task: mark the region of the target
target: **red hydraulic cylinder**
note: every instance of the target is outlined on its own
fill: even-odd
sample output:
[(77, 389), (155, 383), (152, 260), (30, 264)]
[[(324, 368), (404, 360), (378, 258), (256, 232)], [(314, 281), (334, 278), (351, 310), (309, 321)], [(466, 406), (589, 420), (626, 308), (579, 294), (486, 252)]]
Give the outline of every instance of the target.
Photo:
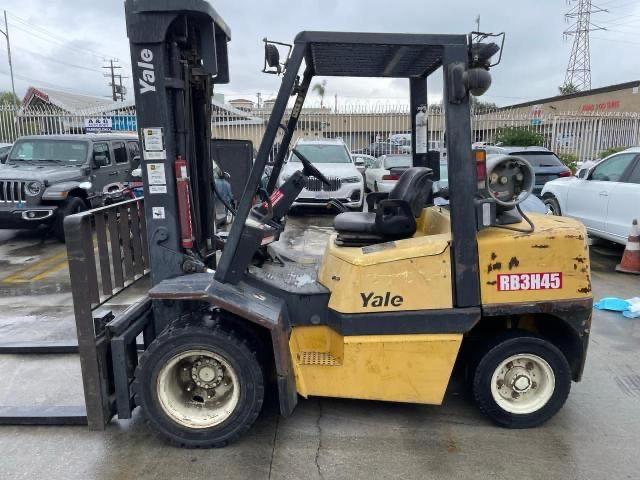
[(191, 214), (190, 195), (190, 187), (186, 160), (180, 155), (178, 155), (175, 162), (176, 191), (177, 195), (179, 219), (182, 248), (189, 249), (193, 248), (194, 242)]

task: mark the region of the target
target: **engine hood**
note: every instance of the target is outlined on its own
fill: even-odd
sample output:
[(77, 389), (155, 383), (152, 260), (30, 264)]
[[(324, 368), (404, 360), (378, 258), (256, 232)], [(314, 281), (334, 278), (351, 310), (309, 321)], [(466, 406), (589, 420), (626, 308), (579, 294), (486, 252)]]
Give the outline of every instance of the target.
[(72, 167), (49, 164), (45, 165), (28, 165), (30, 164), (21, 165), (5, 164), (0, 169), (0, 180), (40, 181), (44, 183), (46, 180), (50, 184), (70, 180), (74, 180), (87, 177), (83, 173), (82, 168), (78, 167)]

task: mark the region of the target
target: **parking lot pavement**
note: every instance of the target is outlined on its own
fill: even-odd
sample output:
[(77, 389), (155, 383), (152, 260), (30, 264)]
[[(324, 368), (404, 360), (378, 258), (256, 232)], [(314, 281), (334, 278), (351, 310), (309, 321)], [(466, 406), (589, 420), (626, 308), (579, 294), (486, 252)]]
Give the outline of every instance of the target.
[[(183, 450), (168, 445), (147, 426), (138, 411), (131, 421), (113, 421), (104, 432), (92, 432), (83, 427), (0, 427), (0, 479), (26, 478), (71, 479), (249, 478), (253, 479), (422, 478), (447, 479), (463, 478), (528, 479), (636, 479), (640, 470), (638, 443), (640, 436), (640, 320), (629, 320), (615, 313), (595, 311), (584, 381), (575, 385), (564, 409), (544, 427), (531, 430), (505, 430), (489, 424), (466, 397), (457, 381), (452, 382), (443, 407), (331, 399), (302, 399), (292, 417), (284, 420), (277, 415), (277, 405), (272, 394), (254, 428), (236, 443), (221, 450)], [(65, 265), (61, 267), (63, 246), (32, 234), (1, 234), (0, 243), (0, 342), (15, 339), (66, 339), (73, 335), (72, 309)], [(8, 355), (0, 357), (0, 405), (71, 405), (83, 402), (79, 366), (76, 356), (41, 356), (36, 359)], [(594, 296), (598, 298), (608, 295), (627, 297), (640, 295), (640, 278), (612, 272), (622, 251), (601, 247), (591, 248)], [(316, 253), (332, 219), (323, 216), (316, 230), (306, 234), (308, 219), (294, 216), (289, 224), (291, 250)], [(115, 309), (131, 301), (145, 289), (143, 284), (138, 291), (129, 292)]]

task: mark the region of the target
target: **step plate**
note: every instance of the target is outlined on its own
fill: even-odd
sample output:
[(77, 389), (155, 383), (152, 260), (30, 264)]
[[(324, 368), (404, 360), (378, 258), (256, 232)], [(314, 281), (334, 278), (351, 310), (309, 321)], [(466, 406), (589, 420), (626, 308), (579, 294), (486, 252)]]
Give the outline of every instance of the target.
[(327, 352), (303, 351), (305, 352), (301, 352), (301, 358), (300, 365), (311, 365), (334, 366), (340, 366), (341, 364), (337, 358)]

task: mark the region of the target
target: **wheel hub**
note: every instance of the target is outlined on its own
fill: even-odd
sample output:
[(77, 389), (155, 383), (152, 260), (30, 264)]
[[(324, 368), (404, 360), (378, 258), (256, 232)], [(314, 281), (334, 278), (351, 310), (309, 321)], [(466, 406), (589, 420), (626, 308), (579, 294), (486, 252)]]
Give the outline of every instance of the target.
[(532, 384), (532, 380), (529, 375), (526, 369), (522, 367), (514, 367), (509, 369), (505, 376), (505, 381), (503, 382), (515, 392), (519, 394), (525, 393), (531, 388)]
[(538, 356), (531, 354), (519, 354), (510, 357), (502, 362), (496, 369), (493, 375), (491, 389), (494, 400), (505, 410), (512, 413), (530, 413), (544, 406), (553, 394), (555, 380), (553, 371), (547, 362)]
[(229, 361), (217, 353), (209, 350), (193, 349), (178, 353), (161, 367), (156, 380), (156, 386), (159, 403), (164, 412), (179, 425), (190, 428), (208, 428), (220, 424), (230, 417), (238, 404), (240, 397), (240, 386), (237, 374)]
[(221, 383), (224, 376), (223, 366), (219, 362), (212, 358), (199, 358), (193, 365), (191, 369), (191, 377), (198, 387), (209, 389), (215, 388)]

